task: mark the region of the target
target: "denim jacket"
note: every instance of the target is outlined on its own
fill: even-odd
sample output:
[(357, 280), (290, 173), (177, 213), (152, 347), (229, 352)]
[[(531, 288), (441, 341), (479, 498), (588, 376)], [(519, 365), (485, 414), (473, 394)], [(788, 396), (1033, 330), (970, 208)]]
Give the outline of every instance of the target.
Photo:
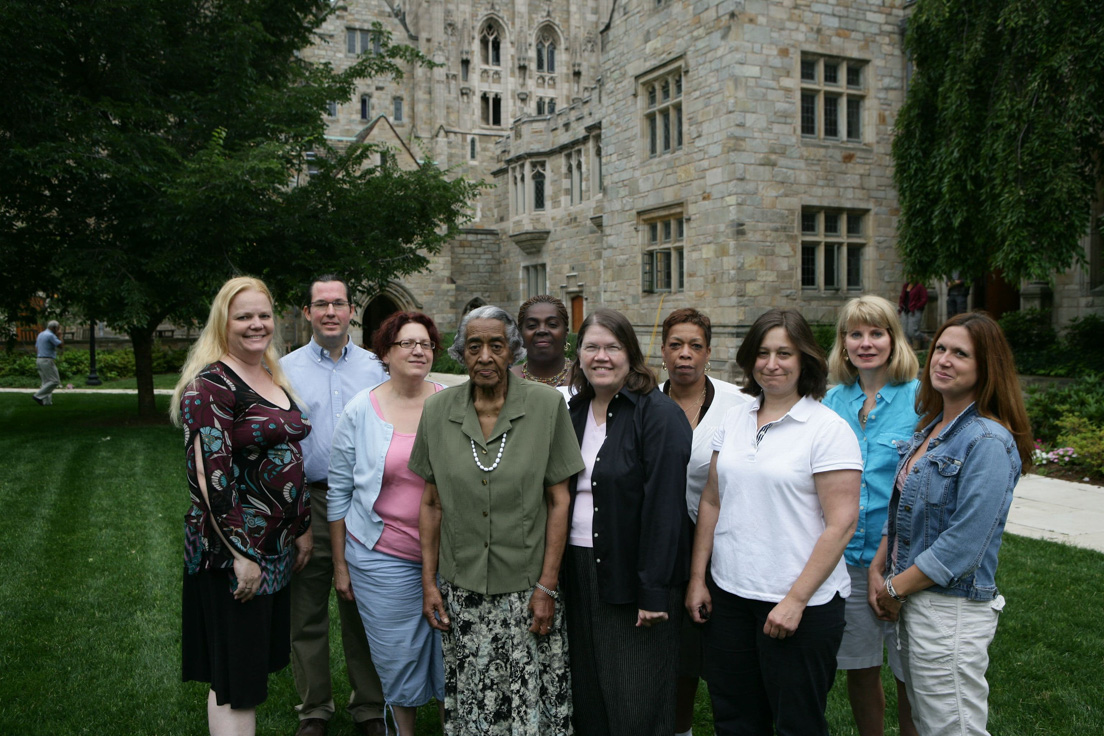
[[(930, 442), (926, 454), (917, 460), (900, 491), (895, 488), (890, 504), (891, 514), (887, 524), (888, 540), (887, 571), (896, 574), (914, 565), (935, 582), (931, 591), (981, 601), (993, 600), (998, 594), (995, 579), (998, 553), (1014, 490), (1021, 473), (1021, 462), (1012, 434), (996, 421), (981, 417), (973, 403)], [(898, 473), (943, 415), (899, 445), (900, 459)]]

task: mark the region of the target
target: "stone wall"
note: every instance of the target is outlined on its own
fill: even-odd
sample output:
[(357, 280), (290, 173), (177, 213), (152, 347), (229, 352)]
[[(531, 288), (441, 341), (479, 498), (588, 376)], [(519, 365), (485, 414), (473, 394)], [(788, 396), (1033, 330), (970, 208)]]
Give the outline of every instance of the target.
[[(473, 298), (513, 309), (526, 297), (525, 267), (545, 265), (547, 291), (565, 300), (581, 296), (586, 312), (601, 304), (625, 311), (658, 365), (658, 326), (672, 309), (691, 305), (707, 311), (714, 323), (713, 371), (723, 377), (735, 376), (734, 351), (754, 318), (770, 307), (795, 306), (812, 322), (831, 322), (843, 301), (861, 293), (878, 293), (895, 302), (904, 275), (895, 249), (898, 207), (892, 180), (891, 139), (896, 112), (904, 100), (907, 74), (901, 36), (906, 0), (715, 0), (602, 0), (426, 1), (348, 0), (326, 24), (320, 43), (307, 55), (342, 68), (352, 62), (345, 32), (381, 22), (397, 42), (413, 44), (442, 67), (408, 70), (403, 80), (367, 80), (351, 103), (340, 105), (328, 129), (337, 142), (353, 140), (371, 122), (360, 118), (359, 96), (372, 95), (372, 114), (393, 115), (393, 98), (403, 97), (403, 120), (391, 122), (415, 155), (463, 175), (493, 183), (478, 200), (471, 228), (431, 261), (429, 270), (401, 281), (406, 300), (450, 329)], [(830, 286), (825, 262), (817, 261), (816, 286), (802, 285), (802, 243), (832, 244), (832, 234), (804, 235), (802, 213), (844, 213), (862, 224), (846, 241), (862, 277)], [(653, 220), (683, 217), (684, 272), (681, 287), (646, 291), (643, 278)], [(649, 81), (673, 70), (681, 73), (682, 144), (653, 154), (648, 140)], [(1054, 290), (1060, 316), (1104, 308), (1100, 289), (1073, 271), (1056, 277)], [(544, 32), (556, 41), (555, 72), (538, 69), (536, 45)], [(499, 59), (485, 62), (482, 31), (489, 22), (498, 30)], [(815, 135), (802, 128), (803, 90), (817, 99)], [(483, 95), (499, 99), (499, 120), (484, 120)], [(544, 206), (538, 209), (532, 174), (544, 168)], [(838, 97), (839, 129), (831, 132), (825, 106)], [(858, 70), (859, 79), (829, 76), (830, 65)], [(860, 101), (856, 121), (847, 116), (849, 99)], [(802, 59), (815, 65), (815, 83), (802, 70)], [(582, 171), (572, 190), (571, 173)], [(937, 306), (928, 321), (938, 324)]]

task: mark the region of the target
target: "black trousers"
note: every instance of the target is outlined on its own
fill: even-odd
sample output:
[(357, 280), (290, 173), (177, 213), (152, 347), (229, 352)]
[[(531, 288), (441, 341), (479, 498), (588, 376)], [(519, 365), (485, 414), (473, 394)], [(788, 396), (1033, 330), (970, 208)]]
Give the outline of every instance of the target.
[(736, 735), (741, 736), (806, 736), (829, 735), (825, 715), (827, 696), (835, 679), (837, 654), (844, 628), (844, 599), (838, 595), (823, 605), (806, 607), (796, 633), (784, 639), (774, 639), (763, 633), (764, 622), (776, 603), (743, 598), (723, 591), (709, 579), (713, 605), (712, 615), (706, 627), (704, 672), (713, 706), (715, 731), (718, 736)]

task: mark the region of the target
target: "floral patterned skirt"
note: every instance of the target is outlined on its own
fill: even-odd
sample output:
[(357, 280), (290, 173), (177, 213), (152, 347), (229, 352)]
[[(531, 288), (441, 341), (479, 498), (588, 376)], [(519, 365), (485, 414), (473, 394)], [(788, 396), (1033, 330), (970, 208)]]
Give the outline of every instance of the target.
[(567, 642), (562, 602), (557, 603), (550, 633), (541, 637), (528, 631), (532, 618), (528, 605), (532, 590), (496, 595), (482, 595), (441, 581), (440, 587), (451, 622), (451, 629), (442, 636), (445, 670), (445, 736), (564, 736), (571, 733), (571, 686), (567, 657)]

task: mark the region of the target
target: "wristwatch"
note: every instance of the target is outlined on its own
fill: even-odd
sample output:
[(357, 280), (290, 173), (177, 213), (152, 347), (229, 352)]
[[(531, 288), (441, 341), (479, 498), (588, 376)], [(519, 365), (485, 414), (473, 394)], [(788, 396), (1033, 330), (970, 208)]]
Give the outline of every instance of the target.
[(558, 600), (559, 596), (559, 592), (555, 590), (550, 589), (539, 582), (535, 583), (537, 588), (545, 593), (554, 600)]

